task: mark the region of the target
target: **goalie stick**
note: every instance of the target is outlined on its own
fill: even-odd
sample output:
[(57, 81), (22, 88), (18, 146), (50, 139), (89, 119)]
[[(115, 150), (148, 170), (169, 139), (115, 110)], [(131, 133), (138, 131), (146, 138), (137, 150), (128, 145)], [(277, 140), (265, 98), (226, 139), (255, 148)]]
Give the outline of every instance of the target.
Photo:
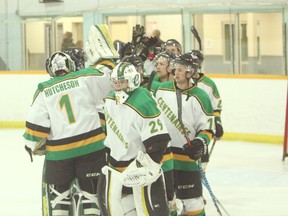
[[(222, 213), (218, 205), (219, 204), (227, 215), (228, 216), (230, 216), (229, 215), (220, 202), (216, 197), (213, 192), (208, 181), (204, 172), (202, 168), (201, 163), (202, 162), (198, 161), (198, 165), (200, 172), (200, 173), (202, 180), (203, 185), (205, 186), (209, 193), (212, 199), (217, 211), (218, 212), (220, 216), (222, 216)], [(181, 89), (176, 89), (176, 95), (178, 110), (178, 119), (182, 129), (185, 137), (189, 146), (191, 147), (192, 146), (183, 122), (182, 119), (182, 93)]]
[(192, 33), (196, 39), (199, 45), (199, 50), (202, 51), (202, 46), (201, 39), (196, 28), (193, 26), (192, 25), (190, 29)]

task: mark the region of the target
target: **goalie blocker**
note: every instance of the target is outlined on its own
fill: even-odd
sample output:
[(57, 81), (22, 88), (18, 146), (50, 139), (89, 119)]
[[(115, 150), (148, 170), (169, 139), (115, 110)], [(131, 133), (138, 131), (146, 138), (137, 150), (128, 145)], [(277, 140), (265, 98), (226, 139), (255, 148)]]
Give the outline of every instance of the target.
[[(161, 164), (155, 163), (148, 155), (140, 151), (137, 157), (122, 173), (108, 166), (102, 167), (102, 174), (100, 175), (97, 189), (98, 193), (98, 201), (101, 212), (104, 216), (149, 216), (169, 216), (168, 203), (166, 196), (164, 179), (162, 173)], [(127, 193), (127, 187), (132, 188), (132, 193)]]

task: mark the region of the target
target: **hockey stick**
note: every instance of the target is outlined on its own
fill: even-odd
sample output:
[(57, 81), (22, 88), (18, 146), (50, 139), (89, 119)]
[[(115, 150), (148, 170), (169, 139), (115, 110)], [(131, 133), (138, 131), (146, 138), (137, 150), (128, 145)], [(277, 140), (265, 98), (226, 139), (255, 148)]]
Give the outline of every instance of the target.
[[(212, 191), (212, 190), (206, 177), (201, 165), (201, 163), (202, 162), (198, 161), (198, 165), (200, 172), (202, 180), (202, 182), (207, 189), (209, 193), (212, 198), (214, 204), (219, 215), (222, 216), (222, 215), (221, 211), (218, 205), (219, 204), (223, 209), (227, 215), (228, 216), (230, 215), (227, 212), (223, 207)], [(176, 89), (176, 95), (178, 110), (178, 119), (179, 121), (185, 137), (189, 146), (191, 147), (192, 146), (183, 122), (182, 119), (182, 93), (181, 89)]]
[(194, 26), (190, 26), (192, 27), (190, 29), (192, 33), (196, 39), (199, 45), (199, 50), (202, 51), (202, 44), (201, 39), (198, 33), (198, 32)]
[(154, 69), (150, 75), (147, 85), (147, 89), (150, 93), (152, 84), (154, 78), (156, 74), (156, 72)]
[(33, 155), (36, 155), (40, 156), (44, 155), (46, 151), (45, 148), (46, 142), (48, 137), (46, 137), (44, 138), (38, 142), (34, 150), (32, 151)]
[(184, 134), (184, 136), (186, 139), (189, 146), (191, 147), (192, 145), (188, 136), (188, 134), (185, 128), (184, 124), (182, 120), (182, 90), (180, 89), (176, 89), (176, 95), (178, 110), (178, 119), (181, 126), (181, 128)]
[[(219, 206), (223, 209), (223, 210), (227, 216), (230, 216), (226, 209), (224, 207), (216, 197), (213, 192), (206, 177), (206, 176), (201, 167), (201, 163), (199, 166), (198, 164), (200, 171), (200, 173), (202, 178), (202, 182), (204, 186), (205, 186), (209, 193), (217, 210), (217, 212), (218, 212), (220, 216), (222, 216), (222, 214), (220, 210)], [(202, 173), (201, 171), (202, 169)], [(219, 205), (218, 207), (218, 203)]]
[(211, 157), (213, 150), (217, 140), (215, 138), (214, 140), (209, 153), (209, 159)]

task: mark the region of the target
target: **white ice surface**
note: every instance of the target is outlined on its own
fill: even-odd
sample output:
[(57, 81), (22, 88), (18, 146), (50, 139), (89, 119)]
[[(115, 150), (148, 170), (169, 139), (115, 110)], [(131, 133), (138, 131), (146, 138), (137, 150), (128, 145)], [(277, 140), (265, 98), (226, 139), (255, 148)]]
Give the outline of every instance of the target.
[[(215, 195), (231, 216), (288, 216), (288, 157), (285, 162), (282, 162), (282, 146), (269, 144), (223, 141), (219, 141), (216, 145), (213, 151), (210, 162), (207, 168), (207, 178)], [(34, 157), (34, 161), (32, 164), (28, 155), (24, 149), (23, 134), (24, 130), (0, 130), (1, 159), (0, 164), (1, 176), (0, 180), (1, 198), (0, 216), (41, 216), (41, 185), (43, 157)], [(204, 196), (207, 201), (206, 210), (207, 216), (218, 216), (216, 209), (206, 189), (204, 187)], [(224, 216), (226, 214), (221, 210)]]

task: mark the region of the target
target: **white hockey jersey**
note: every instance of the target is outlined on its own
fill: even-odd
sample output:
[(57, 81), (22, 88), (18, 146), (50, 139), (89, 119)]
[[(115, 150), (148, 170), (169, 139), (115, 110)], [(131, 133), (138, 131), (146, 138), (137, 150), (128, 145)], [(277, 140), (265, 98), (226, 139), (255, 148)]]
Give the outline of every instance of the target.
[(140, 87), (131, 92), (129, 98), (122, 104), (116, 104), (115, 94), (114, 92), (110, 93), (106, 99), (105, 110), (104, 109), (106, 121), (107, 135), (105, 140), (105, 144), (110, 150), (110, 162), (112, 161), (112, 165), (118, 167), (120, 166), (125, 167), (136, 157), (139, 151), (146, 152), (145, 146), (147, 143), (166, 140), (171, 140), (161, 115), (160, 111), (157, 107), (156, 103), (150, 95), (147, 89)]
[[(202, 90), (195, 86), (193, 86), (186, 90), (182, 91), (182, 105), (181, 109), (182, 115), (182, 119), (185, 129), (190, 140), (192, 140), (196, 137), (203, 137), (208, 144), (212, 138), (213, 133), (214, 129), (214, 118), (213, 109), (210, 101), (207, 94)], [(167, 127), (172, 139), (170, 143), (172, 148), (174, 147), (182, 149), (183, 145), (187, 143), (184, 133), (178, 118), (178, 107), (176, 95), (176, 87), (174, 81), (168, 81), (170, 82), (161, 83), (156, 92), (156, 98), (158, 106), (164, 116), (165, 123)]]
[(38, 142), (43, 138), (48, 137), (46, 144), (46, 160), (61, 160), (75, 157), (91, 153), (105, 148), (104, 143), (105, 135), (101, 126), (99, 116), (96, 107), (97, 103), (107, 95), (112, 89), (110, 78), (111, 69), (99, 63), (96, 67), (92, 66), (88, 68), (75, 72), (70, 73), (64, 76), (53, 78), (45, 82), (39, 84), (26, 121), (26, 130), (24, 134), (25, 144), (33, 150)]

